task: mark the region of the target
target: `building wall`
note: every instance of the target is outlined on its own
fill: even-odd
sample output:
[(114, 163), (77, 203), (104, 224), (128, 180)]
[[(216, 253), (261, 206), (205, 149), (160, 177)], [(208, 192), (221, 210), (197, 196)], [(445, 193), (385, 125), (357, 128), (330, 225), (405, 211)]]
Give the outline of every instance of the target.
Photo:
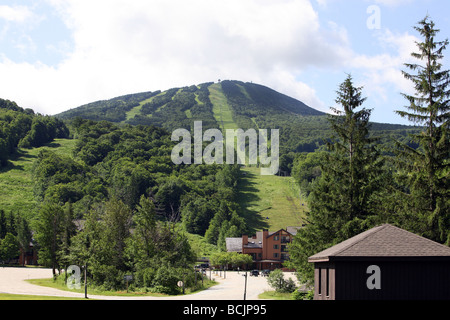
[(335, 300), (335, 275), (336, 277), (335, 269), (335, 265), (332, 263), (321, 263), (315, 265), (315, 277), (314, 296), (314, 300)]
[[(243, 245), (242, 254), (251, 254), (254, 258), (254, 267), (258, 269), (273, 269), (282, 267), (283, 262), (288, 259), (287, 245), (292, 241), (292, 234), (282, 229), (270, 235), (267, 230), (262, 231), (261, 238), (261, 248), (250, 247), (252, 248), (245, 247), (249, 241), (259, 241), (255, 238), (250, 238), (246, 235), (243, 235)], [(262, 262), (258, 260), (266, 260), (266, 262)]]
[[(335, 264), (325, 263), (315, 263), (315, 299), (320, 300), (428, 300), (450, 299), (450, 261), (419, 261), (369, 261), (335, 262)], [(367, 281), (373, 274), (367, 272), (368, 266), (375, 265), (379, 267), (380, 273), (380, 289), (369, 289), (367, 285)], [(329, 296), (326, 295), (327, 285), (327, 268), (329, 273), (328, 284), (328, 288)], [(319, 294), (319, 287), (321, 291)]]
[(292, 241), (292, 235), (284, 230), (279, 230), (279, 231), (269, 236), (268, 237), (268, 233), (265, 234), (263, 242), (263, 259), (278, 260), (288, 260), (287, 244)]
[(30, 247), (28, 251), (24, 252), (26, 253), (24, 254), (22, 249), (20, 249), (20, 252), (18, 262), (19, 265), (37, 265), (37, 259), (38, 261), (37, 252), (33, 247)]
[(262, 248), (246, 248), (243, 250), (243, 254), (247, 254), (252, 256), (253, 258), (253, 260), (261, 260), (262, 254)]

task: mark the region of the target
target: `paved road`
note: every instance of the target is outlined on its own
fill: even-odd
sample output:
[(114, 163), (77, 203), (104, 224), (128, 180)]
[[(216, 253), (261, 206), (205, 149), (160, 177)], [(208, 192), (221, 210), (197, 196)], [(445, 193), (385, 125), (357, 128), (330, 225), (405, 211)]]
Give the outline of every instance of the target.
[[(77, 293), (39, 286), (31, 284), (24, 280), (28, 279), (49, 278), (53, 277), (51, 269), (41, 268), (0, 268), (0, 293), (20, 294), (50, 296), (75, 297), (84, 297), (84, 294)], [(208, 289), (194, 294), (182, 296), (160, 298), (156, 297), (133, 297), (111, 296), (96, 296), (88, 294), (88, 298), (110, 300), (135, 300), (139, 299), (146, 300), (234, 300), (243, 300), (244, 294), (245, 277), (243, 272), (227, 272), (225, 277), (212, 274), (212, 276), (219, 284)], [(261, 277), (255, 277), (247, 276), (247, 291), (246, 300), (257, 300), (259, 294), (267, 290), (271, 290), (267, 283), (267, 278)], [(295, 276), (290, 273), (284, 276), (291, 277), (295, 280)]]

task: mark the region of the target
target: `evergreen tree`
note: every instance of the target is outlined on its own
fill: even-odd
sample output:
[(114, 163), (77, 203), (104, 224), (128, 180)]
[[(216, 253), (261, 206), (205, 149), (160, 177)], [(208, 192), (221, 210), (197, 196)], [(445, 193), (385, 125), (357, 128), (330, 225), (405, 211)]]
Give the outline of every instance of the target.
[(125, 260), (124, 255), (127, 238), (130, 236), (130, 229), (132, 221), (132, 210), (120, 200), (112, 199), (105, 203), (105, 211), (102, 217), (104, 224), (104, 238), (102, 239), (104, 242), (104, 251), (107, 258), (114, 267), (120, 270), (125, 270)]
[(100, 210), (91, 209), (85, 216), (85, 221), (82, 227), (82, 230), (71, 238), (70, 255), (70, 260), (72, 264), (78, 265), (89, 266), (88, 273), (92, 267), (98, 265), (98, 261), (101, 261), (102, 254), (101, 239), (104, 228), (101, 222)]
[(155, 206), (152, 200), (142, 195), (136, 212), (133, 218), (136, 225), (135, 235), (139, 239), (139, 243), (142, 248), (143, 254), (145, 258), (141, 259), (146, 261), (151, 258), (153, 254), (154, 248), (152, 237), (155, 231), (156, 225), (156, 211)]
[(3, 209), (0, 209), (0, 239), (2, 239), (5, 237), (8, 230), (7, 227), (7, 222), (5, 212)]
[(311, 214), (320, 216), (319, 221), (329, 220), (324, 222), (327, 226), (329, 236), (323, 240), (330, 241), (340, 241), (348, 238), (362, 231), (366, 227), (357, 225), (366, 219), (377, 215), (379, 208), (374, 201), (375, 197), (380, 190), (382, 176), (382, 159), (374, 144), (376, 138), (369, 137), (369, 121), (371, 110), (363, 108), (359, 110), (366, 99), (361, 96), (362, 88), (354, 87), (352, 78), (350, 74), (338, 89), (336, 102), (341, 106), (343, 111), (332, 108), (336, 115), (331, 115), (329, 119), (335, 135), (328, 144), (328, 152), (322, 164), (322, 175), (317, 184), (312, 191), (310, 201)]
[(35, 229), (36, 233), (35, 237), (39, 245), (39, 263), (51, 267), (54, 277), (56, 274), (56, 269), (60, 270), (60, 263), (58, 255), (61, 245), (61, 238), (63, 234), (64, 209), (58, 204), (50, 202), (45, 202), (39, 211), (36, 221)]
[(32, 234), (28, 222), (21, 214), (17, 214), (16, 218), (17, 232), (17, 240), (22, 256), (22, 265), (26, 264), (25, 263), (25, 256), (27, 251), (28, 251), (30, 243), (32, 240)]
[(58, 260), (66, 269), (70, 264), (70, 260), (71, 258), (70, 253), (70, 249), (72, 238), (76, 233), (76, 226), (73, 221), (74, 217), (73, 207), (71, 202), (67, 202), (64, 207), (64, 211), (61, 220), (61, 241), (60, 248), (58, 254)]
[(435, 40), (439, 30), (435, 28), (435, 24), (426, 16), (415, 28), (423, 38), (423, 42), (416, 42), (419, 51), (410, 54), (420, 62), (416, 64), (404, 64), (411, 73), (402, 70), (403, 76), (414, 84), (415, 95), (402, 94), (410, 103), (406, 107), (407, 111), (397, 111), (397, 113), (418, 125), (423, 126), (423, 132), (412, 137), (421, 146), (416, 150), (403, 145), (399, 157), (399, 169), (404, 175), (408, 187), (406, 191), (401, 193), (401, 199), (405, 200), (405, 208), (404, 223), (413, 231), (421, 234), (433, 240), (450, 245), (449, 178), (449, 167), (450, 151), (449, 128), (450, 70), (442, 70), (443, 52), (448, 44), (449, 40), (441, 41)]
[(0, 137), (0, 167), (5, 166), (7, 167), (9, 154), (8, 147), (6, 140)]
[(298, 232), (289, 250), (291, 263), (297, 270), (302, 281), (313, 280), (312, 266), (306, 261), (308, 257), (322, 250), (357, 234), (372, 226), (378, 218), (379, 202), (383, 176), (382, 171), (383, 161), (374, 146), (374, 138), (369, 137), (369, 119), (371, 111), (364, 108), (358, 110), (363, 104), (366, 99), (361, 96), (361, 88), (354, 87), (351, 75), (339, 86), (336, 102), (342, 107), (343, 111), (332, 108), (336, 114), (329, 119), (335, 135), (328, 144), (328, 151), (321, 163), (322, 174), (318, 180), (313, 186), (309, 199), (309, 206), (310, 210), (307, 215), (308, 224)]
[(238, 215), (236, 211), (231, 209), (229, 203), (224, 201), (220, 203), (218, 210), (215, 214), (211, 220), (208, 228), (205, 234), (205, 238), (208, 243), (220, 245), (221, 249), (225, 249), (225, 241), (226, 237), (234, 237), (241, 236), (245, 231), (246, 225), (244, 219)]

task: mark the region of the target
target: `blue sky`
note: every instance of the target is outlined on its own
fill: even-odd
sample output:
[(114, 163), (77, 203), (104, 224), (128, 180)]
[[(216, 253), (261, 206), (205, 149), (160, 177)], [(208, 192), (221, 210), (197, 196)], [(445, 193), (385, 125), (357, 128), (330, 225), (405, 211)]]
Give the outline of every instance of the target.
[[(144, 0), (70, 0), (0, 1), (0, 97), (16, 101), (20, 106), (33, 108), (43, 114), (54, 114), (90, 102), (135, 92), (160, 90), (222, 79), (233, 79), (263, 84), (296, 98), (317, 109), (328, 111), (334, 104), (335, 92), (348, 73), (352, 74), (356, 85), (364, 87), (363, 94), (368, 98), (364, 107), (373, 108), (372, 121), (408, 124), (406, 120), (395, 115), (394, 110), (401, 110), (406, 103), (399, 93), (412, 93), (410, 84), (402, 76), (403, 63), (411, 61), (410, 53), (416, 49), (414, 42), (419, 36), (412, 27), (428, 13), (441, 31), (438, 37), (442, 41), (450, 36), (450, 2), (446, 0)], [(450, 69), (450, 53), (447, 49), (444, 67)]]

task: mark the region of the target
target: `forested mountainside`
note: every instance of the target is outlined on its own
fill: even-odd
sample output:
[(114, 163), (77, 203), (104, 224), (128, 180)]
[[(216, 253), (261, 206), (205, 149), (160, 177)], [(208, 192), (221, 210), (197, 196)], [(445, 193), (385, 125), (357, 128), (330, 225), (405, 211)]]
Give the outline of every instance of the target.
[[(105, 120), (117, 123), (136, 125), (154, 125), (172, 131), (178, 128), (185, 128), (192, 131), (194, 121), (202, 121), (203, 129), (215, 128), (230, 129), (280, 129), (280, 153), (285, 155), (291, 152), (312, 152), (322, 145), (330, 135), (330, 126), (326, 114), (308, 106), (302, 102), (262, 85), (238, 81), (225, 80), (218, 83), (212, 82), (161, 91), (147, 92), (127, 95), (91, 103), (61, 113), (56, 117), (67, 120), (78, 117), (91, 120)], [(391, 124), (373, 123), (371, 129), (374, 135), (381, 137), (383, 143), (387, 143), (393, 139), (408, 142), (408, 134), (417, 132), (417, 127)]]
[(56, 138), (65, 138), (69, 136), (69, 131), (64, 122), (54, 117), (40, 115), (35, 113), (32, 109), (24, 109), (20, 107), (14, 102), (8, 100), (0, 99), (0, 167), (6, 166), (12, 154), (16, 152), (17, 148), (25, 148), (38, 147), (51, 141)]

